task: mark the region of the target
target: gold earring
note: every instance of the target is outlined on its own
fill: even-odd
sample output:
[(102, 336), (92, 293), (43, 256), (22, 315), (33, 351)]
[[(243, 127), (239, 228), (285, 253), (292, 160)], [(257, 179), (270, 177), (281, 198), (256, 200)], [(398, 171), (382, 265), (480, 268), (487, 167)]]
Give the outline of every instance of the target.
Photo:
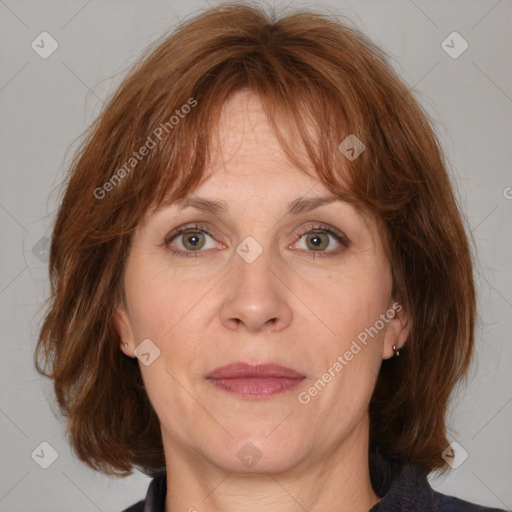
[(395, 345), (394, 344), (392, 348), (393, 350), (395, 359), (396, 358), (398, 358), (400, 354), (400, 348), (399, 348)]

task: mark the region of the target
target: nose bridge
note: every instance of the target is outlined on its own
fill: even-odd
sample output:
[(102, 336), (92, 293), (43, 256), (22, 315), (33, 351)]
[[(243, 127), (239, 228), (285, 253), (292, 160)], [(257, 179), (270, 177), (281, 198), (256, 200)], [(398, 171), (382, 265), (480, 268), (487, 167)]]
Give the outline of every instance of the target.
[(271, 294), (275, 293), (275, 277), (270, 270), (272, 263), (271, 247), (269, 245), (263, 246), (263, 242), (260, 244), (253, 236), (248, 236), (236, 247), (236, 254), (234, 258), (234, 268), (232, 273), (235, 287), (235, 292), (241, 296), (246, 295), (256, 301), (258, 294)]
[(254, 332), (271, 325), (275, 328), (282, 328), (291, 322), (291, 311), (282, 285), (271, 270), (273, 257), (271, 248), (259, 243), (254, 237), (248, 236), (237, 246), (234, 258), (234, 267), (230, 275), (230, 282), (227, 288), (225, 299), (221, 309), (221, 319), (225, 326), (231, 329), (235, 328), (239, 329), (243, 326), (250, 331)]

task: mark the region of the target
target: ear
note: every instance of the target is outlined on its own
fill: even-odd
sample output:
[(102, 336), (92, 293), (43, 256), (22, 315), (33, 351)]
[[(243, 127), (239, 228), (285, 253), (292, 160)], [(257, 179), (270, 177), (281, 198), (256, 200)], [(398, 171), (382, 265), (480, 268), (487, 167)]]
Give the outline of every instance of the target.
[(120, 339), (120, 348), (126, 355), (133, 358), (136, 357), (134, 353), (135, 347), (134, 339), (127, 312), (124, 305), (120, 304), (116, 308), (114, 314), (114, 325)]
[(409, 336), (411, 329), (411, 322), (408, 314), (404, 307), (399, 302), (393, 302), (385, 313), (386, 317), (390, 319), (386, 328), (384, 336), (383, 359), (388, 359), (394, 357), (394, 346), (398, 349), (402, 348)]

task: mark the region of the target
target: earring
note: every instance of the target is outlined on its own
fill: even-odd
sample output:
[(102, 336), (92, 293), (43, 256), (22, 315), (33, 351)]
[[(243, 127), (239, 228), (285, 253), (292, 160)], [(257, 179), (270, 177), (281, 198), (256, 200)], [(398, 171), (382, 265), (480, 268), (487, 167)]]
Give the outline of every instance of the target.
[(396, 358), (398, 358), (400, 354), (400, 349), (395, 345), (394, 344), (392, 348), (393, 350), (395, 359)]
[(128, 344), (127, 343), (123, 343), (123, 347), (126, 349), (128, 346)]

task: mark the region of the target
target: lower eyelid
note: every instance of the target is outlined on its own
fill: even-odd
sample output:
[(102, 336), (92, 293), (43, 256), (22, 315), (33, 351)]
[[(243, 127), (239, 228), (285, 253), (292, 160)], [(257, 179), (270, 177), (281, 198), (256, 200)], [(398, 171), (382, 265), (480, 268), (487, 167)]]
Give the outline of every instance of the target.
[[(349, 245), (349, 241), (345, 237), (338, 234), (329, 229), (321, 227), (311, 227), (301, 233), (295, 233), (299, 236), (299, 240), (295, 241), (292, 245), (296, 244), (303, 236), (314, 233), (325, 233), (334, 238), (342, 246), (336, 249), (328, 251), (315, 251), (301, 250), (301, 252), (307, 253), (309, 257), (335, 256), (345, 249)], [(182, 232), (173, 233), (172, 235), (166, 238), (165, 243), (174, 254), (180, 255), (195, 256), (205, 251), (201, 249), (197, 251), (178, 249), (172, 249), (172, 241), (182, 236), (196, 232), (200, 232), (214, 240), (218, 249), (226, 247), (223, 243), (216, 241), (215, 237), (209, 233), (205, 228), (191, 226), (183, 228)], [(212, 248), (206, 249), (211, 250)]]
[[(170, 246), (173, 242), (181, 237), (184, 237), (190, 234), (198, 232), (203, 234), (208, 237), (212, 239), (213, 243), (217, 246), (224, 246), (220, 242), (216, 241), (216, 239), (210, 234), (204, 230), (197, 230), (193, 231), (181, 233), (177, 233), (172, 236), (166, 243)], [(202, 250), (194, 251), (190, 250), (178, 249), (179, 252), (193, 253), (196, 252), (205, 252)], [(211, 247), (207, 250), (212, 249)], [(183, 241), (180, 242), (183, 244)]]

